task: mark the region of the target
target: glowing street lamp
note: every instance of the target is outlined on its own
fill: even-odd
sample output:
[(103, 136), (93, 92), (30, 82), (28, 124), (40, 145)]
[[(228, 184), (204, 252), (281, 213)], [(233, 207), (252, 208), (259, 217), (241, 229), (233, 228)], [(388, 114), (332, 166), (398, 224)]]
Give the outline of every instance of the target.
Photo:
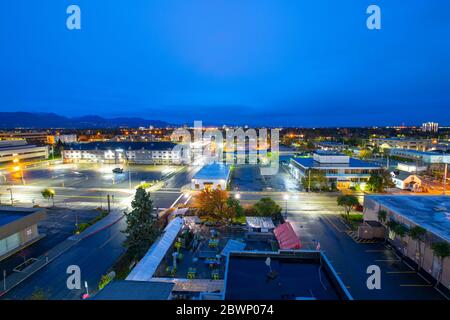
[(241, 197), (242, 196), (238, 193), (236, 194), (235, 195), (235, 199), (239, 200)]

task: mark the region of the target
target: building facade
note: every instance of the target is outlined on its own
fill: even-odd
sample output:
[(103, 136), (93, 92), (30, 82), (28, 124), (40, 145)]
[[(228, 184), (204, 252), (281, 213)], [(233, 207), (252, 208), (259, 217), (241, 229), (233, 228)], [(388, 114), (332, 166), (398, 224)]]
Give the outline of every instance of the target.
[[(386, 222), (393, 220), (409, 229), (415, 226), (420, 226), (426, 230), (426, 234), (420, 243), (407, 235), (402, 238), (387, 229), (387, 236), (389, 240), (399, 252), (421, 267), (421, 269), (436, 279), (441, 271), (441, 283), (445, 288), (450, 289), (450, 259), (444, 259), (442, 262), (434, 253), (432, 247), (432, 243), (443, 242), (450, 242), (450, 197), (446, 196), (400, 195), (375, 195), (373, 196), (366, 196), (364, 202), (364, 221), (376, 221), (386, 226)], [(382, 209), (387, 213), (385, 221), (379, 221), (378, 214)]]
[(313, 157), (305, 158), (291, 158), (289, 166), (290, 171), (294, 178), (298, 180), (308, 176), (310, 170), (317, 170), (322, 171), (327, 179), (329, 184), (335, 184), (336, 187), (341, 188), (346, 188), (354, 186), (361, 183), (367, 182), (370, 177), (371, 173), (381, 170), (380, 166), (367, 162), (352, 158), (346, 155), (334, 152), (316, 151), (313, 155)]
[(425, 132), (431, 132), (435, 133), (438, 132), (439, 128), (439, 124), (435, 122), (427, 122), (422, 124), (422, 131)]
[(93, 142), (87, 143), (72, 144), (62, 152), (64, 163), (94, 163), (117, 164), (123, 163), (136, 164), (184, 164), (190, 162), (190, 153), (188, 148), (175, 148), (176, 144), (169, 142)]
[(220, 163), (213, 163), (205, 166), (197, 172), (194, 176), (191, 181), (191, 188), (194, 190), (215, 189), (226, 190), (229, 182), (231, 171), (230, 166)]
[(437, 152), (429, 152), (413, 150), (403, 149), (391, 149), (389, 152), (390, 156), (398, 157), (400, 158), (409, 159), (423, 165), (427, 165), (428, 166), (433, 164), (450, 163), (450, 154), (446, 154)]
[(25, 161), (41, 159), (48, 159), (49, 153), (48, 146), (38, 146), (29, 144), (24, 140), (0, 140), (0, 164), (11, 163), (16, 163), (21, 161)]
[(3, 259), (40, 239), (42, 236), (39, 234), (37, 225), (39, 221), (45, 219), (46, 215), (45, 210), (33, 208), (34, 209), (11, 207), (0, 207), (0, 260)]
[(375, 138), (371, 140), (374, 147), (377, 147), (382, 150), (385, 149), (410, 149), (414, 150), (425, 151), (429, 149), (432, 145), (432, 141), (428, 139), (421, 139), (399, 138)]

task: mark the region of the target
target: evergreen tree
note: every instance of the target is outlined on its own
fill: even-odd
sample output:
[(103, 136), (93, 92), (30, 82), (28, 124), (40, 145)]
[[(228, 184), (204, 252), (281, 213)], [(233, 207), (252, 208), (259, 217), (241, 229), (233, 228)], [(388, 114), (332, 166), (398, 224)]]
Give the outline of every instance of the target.
[(127, 226), (125, 233), (128, 235), (125, 241), (125, 245), (128, 249), (129, 254), (136, 259), (142, 258), (159, 235), (158, 223), (157, 225), (156, 217), (153, 214), (153, 202), (149, 194), (142, 188), (138, 188), (136, 191), (135, 197), (131, 204), (132, 211), (128, 213), (125, 213)]

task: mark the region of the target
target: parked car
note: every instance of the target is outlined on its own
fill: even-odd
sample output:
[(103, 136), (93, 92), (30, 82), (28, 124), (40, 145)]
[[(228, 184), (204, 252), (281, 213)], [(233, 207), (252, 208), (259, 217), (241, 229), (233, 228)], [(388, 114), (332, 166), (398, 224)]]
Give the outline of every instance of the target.
[(120, 174), (123, 173), (123, 169), (121, 168), (115, 168), (111, 171), (116, 174)]

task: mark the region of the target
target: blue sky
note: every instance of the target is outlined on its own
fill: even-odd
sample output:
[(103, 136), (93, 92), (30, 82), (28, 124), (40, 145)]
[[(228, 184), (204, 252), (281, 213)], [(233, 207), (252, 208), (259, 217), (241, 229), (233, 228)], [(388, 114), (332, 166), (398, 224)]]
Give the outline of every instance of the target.
[[(434, 0), (340, 0), (95, 0), (53, 1), (24, 0), (0, 2), (0, 111), (17, 111), (53, 112), (69, 116), (96, 114), (108, 117), (133, 116), (164, 120), (174, 123), (191, 123), (194, 119), (217, 124), (228, 123), (259, 125), (338, 126), (413, 124), (431, 120), (450, 125), (450, 1)], [(372, 32), (366, 28), (366, 7), (371, 4), (380, 5), (382, 12), (382, 30)], [(82, 30), (70, 31), (66, 28), (66, 8), (71, 4), (80, 5), (82, 17)]]

